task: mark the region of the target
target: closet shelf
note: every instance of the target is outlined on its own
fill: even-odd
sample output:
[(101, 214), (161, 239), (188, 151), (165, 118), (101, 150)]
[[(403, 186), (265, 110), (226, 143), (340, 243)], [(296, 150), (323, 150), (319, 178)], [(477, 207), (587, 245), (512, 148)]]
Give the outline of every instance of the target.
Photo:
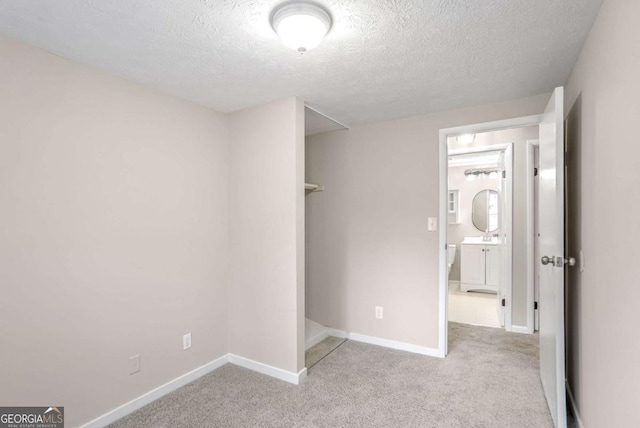
[(324, 187), (317, 185), (319, 184), (305, 183), (305, 191), (307, 191), (309, 193), (315, 192), (319, 192), (324, 191)]

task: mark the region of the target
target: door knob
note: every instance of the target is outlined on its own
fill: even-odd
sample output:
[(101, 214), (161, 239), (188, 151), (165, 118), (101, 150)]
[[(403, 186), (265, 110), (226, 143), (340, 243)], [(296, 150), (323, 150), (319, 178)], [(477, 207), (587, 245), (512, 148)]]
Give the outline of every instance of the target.
[(571, 257), (570, 257), (566, 259), (562, 257), (551, 257), (543, 256), (541, 259), (541, 264), (546, 265), (550, 264), (559, 267), (563, 267), (564, 265), (575, 266), (576, 262), (575, 258)]

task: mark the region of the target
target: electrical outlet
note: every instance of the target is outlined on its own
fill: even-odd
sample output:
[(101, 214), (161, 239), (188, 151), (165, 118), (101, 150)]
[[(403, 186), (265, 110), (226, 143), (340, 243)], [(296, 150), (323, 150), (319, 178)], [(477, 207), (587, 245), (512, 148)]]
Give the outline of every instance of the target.
[(187, 350), (187, 349), (191, 348), (191, 333), (188, 333), (183, 336), (183, 350)]
[(131, 356), (129, 359), (129, 371), (130, 375), (132, 375), (140, 371), (141, 368), (140, 363), (140, 356), (138, 353), (137, 355)]
[(379, 306), (376, 306), (375, 309), (375, 318), (379, 319), (383, 319), (383, 307)]

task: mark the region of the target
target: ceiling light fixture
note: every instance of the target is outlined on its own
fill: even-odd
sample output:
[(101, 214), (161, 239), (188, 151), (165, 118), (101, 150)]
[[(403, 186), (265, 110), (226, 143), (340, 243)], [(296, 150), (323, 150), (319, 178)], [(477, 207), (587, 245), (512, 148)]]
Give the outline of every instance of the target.
[(328, 12), (323, 8), (315, 4), (302, 2), (292, 3), (283, 3), (272, 12), (271, 23), (274, 30), (278, 35), (284, 45), (301, 53), (301, 54), (318, 46), (331, 27), (331, 18)]
[(456, 137), (459, 144), (467, 145), (473, 143), (475, 139), (476, 135), (472, 133), (470, 134), (462, 134)]

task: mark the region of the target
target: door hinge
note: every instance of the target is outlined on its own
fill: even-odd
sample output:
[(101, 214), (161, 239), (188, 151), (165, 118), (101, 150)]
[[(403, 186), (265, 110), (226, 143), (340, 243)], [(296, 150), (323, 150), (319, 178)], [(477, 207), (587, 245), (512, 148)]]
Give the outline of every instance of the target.
[(505, 307), (506, 305), (506, 299), (503, 298), (501, 302), (502, 307)]
[(538, 310), (538, 302), (536, 302), (538, 301), (534, 302), (534, 310)]
[(502, 173), (502, 178), (505, 179), (506, 179), (506, 171), (503, 170)]
[(538, 176), (538, 168), (536, 168), (538, 167), (534, 168), (534, 176)]

